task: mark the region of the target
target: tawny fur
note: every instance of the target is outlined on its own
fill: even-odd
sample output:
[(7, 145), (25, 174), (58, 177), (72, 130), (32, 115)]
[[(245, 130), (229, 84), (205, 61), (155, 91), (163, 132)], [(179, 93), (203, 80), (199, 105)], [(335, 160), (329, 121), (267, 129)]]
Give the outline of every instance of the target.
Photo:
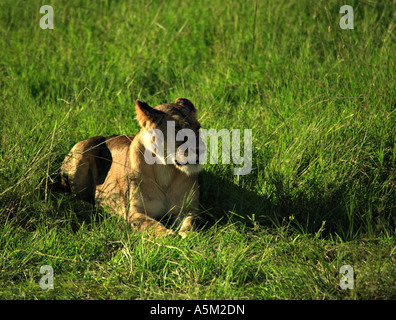
[[(134, 136), (93, 137), (77, 143), (66, 157), (61, 168), (63, 186), (73, 194), (84, 200), (89, 201), (123, 216), (133, 227), (141, 231), (150, 229), (157, 235), (165, 235), (174, 233), (172, 229), (167, 229), (159, 220), (165, 216), (173, 217), (179, 234), (184, 238), (192, 228), (194, 218), (198, 215), (199, 197), (198, 175), (200, 164), (179, 165), (177, 162), (169, 164), (148, 164), (143, 156), (147, 146), (145, 135), (149, 129), (158, 129), (163, 132), (166, 140), (167, 136), (166, 130), (168, 121), (175, 121), (177, 127), (191, 129), (197, 133), (197, 141), (200, 139), (198, 133), (200, 126), (196, 118), (196, 109), (188, 99), (178, 98), (174, 104), (166, 104), (152, 108), (145, 103), (137, 100), (135, 108), (137, 119), (142, 129)], [(202, 143), (198, 142), (196, 152), (198, 156), (202, 150)], [(166, 158), (175, 158), (175, 155), (165, 154)], [(182, 143), (175, 141), (176, 147)]]

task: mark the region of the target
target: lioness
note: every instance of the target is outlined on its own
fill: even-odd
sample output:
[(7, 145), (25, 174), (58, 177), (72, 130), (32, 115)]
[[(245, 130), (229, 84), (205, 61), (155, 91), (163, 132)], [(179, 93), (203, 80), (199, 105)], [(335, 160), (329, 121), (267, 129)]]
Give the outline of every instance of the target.
[[(136, 117), (141, 127), (136, 136), (114, 136), (106, 137), (98, 136), (78, 142), (66, 157), (61, 167), (62, 184), (65, 189), (83, 200), (89, 201), (122, 215), (134, 227), (140, 230), (152, 229), (156, 235), (163, 235), (174, 234), (173, 230), (166, 228), (160, 221), (166, 214), (174, 218), (174, 225), (179, 229), (178, 233), (184, 238), (192, 228), (193, 220), (198, 213), (198, 202), (199, 198), (198, 173), (202, 168), (198, 161), (185, 162), (187, 153), (195, 159), (199, 159), (199, 155), (204, 152), (205, 146), (199, 134), (200, 125), (197, 119), (197, 112), (192, 102), (185, 98), (179, 98), (172, 104), (163, 104), (153, 108), (146, 103), (137, 100), (135, 105)], [(169, 122), (173, 124), (176, 131), (188, 128), (195, 134), (195, 148), (188, 147), (185, 153), (181, 152), (179, 147), (186, 141), (176, 141), (174, 132), (169, 132)], [(156, 140), (163, 154), (153, 147), (153, 143), (158, 137), (152, 134), (154, 128), (163, 133), (163, 139)], [(156, 156), (159, 161), (151, 164), (146, 161), (148, 155)], [(174, 143), (174, 148), (167, 148)]]

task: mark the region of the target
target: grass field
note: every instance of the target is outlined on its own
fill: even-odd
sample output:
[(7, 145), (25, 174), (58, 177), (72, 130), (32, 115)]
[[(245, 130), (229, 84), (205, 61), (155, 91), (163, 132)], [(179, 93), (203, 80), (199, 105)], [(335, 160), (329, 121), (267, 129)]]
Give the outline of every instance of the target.
[[(396, 61), (395, 1), (347, 1), (354, 9), (354, 29), (340, 29), (340, 8), (346, 1), (219, 1), (46, 1), (4, 1), (0, 5), (0, 299), (396, 299), (396, 243), (395, 238), (396, 206), (396, 111), (395, 65)], [(76, 141), (98, 135), (133, 134), (138, 131), (133, 102), (138, 98), (153, 106), (174, 100), (180, 96), (189, 98), (198, 107), (202, 128), (253, 129), (253, 172), (244, 176), (233, 176), (233, 164), (204, 165), (201, 191), (202, 227), (186, 239), (175, 237), (157, 239), (135, 232), (120, 218), (64, 195), (58, 188), (60, 163)], [(40, 28), (40, 5), (49, 4), (54, 8), (54, 30)], [(54, 290), (42, 290), (39, 284), (42, 265), (51, 265), (54, 271)], [(354, 289), (341, 290), (341, 265), (352, 265), (354, 273)]]

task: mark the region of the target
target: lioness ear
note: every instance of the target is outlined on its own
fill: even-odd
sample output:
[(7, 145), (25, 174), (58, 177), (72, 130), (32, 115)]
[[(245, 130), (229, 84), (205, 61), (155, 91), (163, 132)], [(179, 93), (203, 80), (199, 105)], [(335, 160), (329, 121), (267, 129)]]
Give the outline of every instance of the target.
[(143, 127), (145, 126), (147, 122), (153, 122), (157, 120), (159, 116), (163, 117), (164, 113), (163, 112), (155, 109), (151, 107), (146, 103), (139, 100), (136, 100), (135, 108), (136, 114), (136, 118), (141, 126)]
[(196, 111), (196, 110), (192, 102), (186, 98), (177, 98), (175, 102), (176, 104), (180, 104), (187, 108), (190, 112), (195, 113)]

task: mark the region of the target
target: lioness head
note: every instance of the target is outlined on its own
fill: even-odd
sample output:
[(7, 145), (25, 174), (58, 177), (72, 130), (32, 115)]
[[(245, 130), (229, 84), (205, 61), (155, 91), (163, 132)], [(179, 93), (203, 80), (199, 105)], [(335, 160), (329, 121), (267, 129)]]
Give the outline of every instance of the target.
[(199, 172), (201, 168), (199, 157), (204, 153), (206, 148), (200, 136), (200, 125), (197, 119), (197, 111), (191, 101), (185, 98), (179, 98), (172, 104), (163, 104), (152, 108), (147, 103), (137, 100), (135, 108), (136, 112), (136, 118), (142, 128), (140, 132), (143, 134), (142, 142), (145, 148), (145, 161), (150, 164), (156, 163), (172, 165), (188, 175)]

